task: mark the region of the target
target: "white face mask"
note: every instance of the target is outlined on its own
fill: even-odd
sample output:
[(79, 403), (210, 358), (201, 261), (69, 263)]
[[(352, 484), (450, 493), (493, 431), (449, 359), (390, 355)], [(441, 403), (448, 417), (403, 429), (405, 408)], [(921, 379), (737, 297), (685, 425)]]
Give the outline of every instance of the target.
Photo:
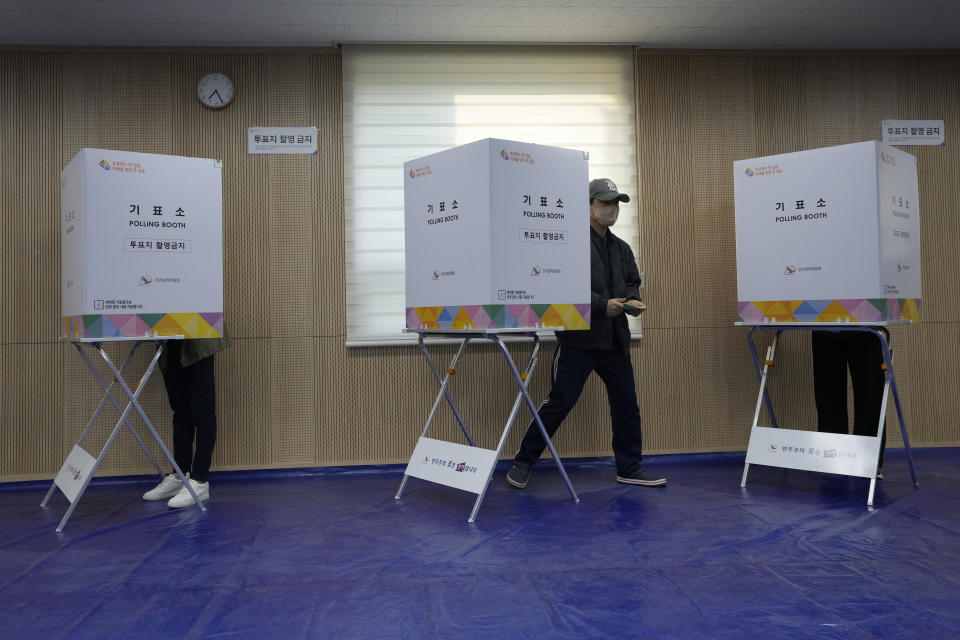
[(592, 208), (592, 214), (597, 223), (607, 227), (612, 226), (616, 223), (619, 213), (619, 200), (605, 203), (598, 200)]

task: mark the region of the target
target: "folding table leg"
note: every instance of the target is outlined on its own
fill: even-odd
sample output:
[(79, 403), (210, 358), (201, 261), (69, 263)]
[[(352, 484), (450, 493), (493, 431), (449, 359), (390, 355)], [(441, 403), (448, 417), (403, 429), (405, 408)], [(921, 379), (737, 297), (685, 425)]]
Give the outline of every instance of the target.
[(130, 401), (125, 409), (125, 415), (132, 407), (136, 410), (159, 446), (175, 472), (201, 511), (206, 511), (205, 507), (199, 499), (192, 487), (152, 425), (138, 401), (139, 396), (152, 373), (163, 351), (163, 345), (160, 343), (155, 354), (142, 378), (137, 384), (136, 391), (132, 393), (102, 347), (98, 345), (98, 350)]
[[(102, 411), (108, 398), (119, 413), (122, 413), (122, 409), (113, 397), (112, 392), (116, 382), (116, 378), (108, 387), (82, 348), (82, 343), (75, 343), (73, 345), (105, 393), (84, 430), (74, 445), (81, 446)], [(144, 445), (138, 434), (127, 419), (126, 423), (132, 431), (156, 469), (160, 472), (159, 466)], [(123, 374), (141, 342), (134, 342), (119, 371)], [(54, 480), (41, 504), (42, 507), (46, 507), (56, 488), (56, 484)]]
[[(425, 344), (423, 334), (419, 334), (418, 339), (419, 345), (440, 387), (420, 437), (426, 437), (429, 431), (438, 409), (441, 399), (445, 397), (452, 410), (467, 441), (470, 446), (476, 446), (468, 431), (462, 418), (449, 392), (448, 386), (451, 377), (455, 371), (471, 337), (465, 338), (449, 366), (446, 375), (441, 378), (434, 362)], [(395, 495), (396, 501), (401, 498), (409, 477), (405, 472)]]
[[(500, 456), (518, 412), (523, 398), (522, 391), (518, 393), (497, 446), (495, 460), (499, 460)], [(528, 388), (530, 378), (537, 363), (540, 344), (539, 336), (534, 335), (534, 346), (523, 373), (521, 376), (523, 388)], [(489, 487), (496, 465), (489, 470), (484, 487), (476, 499), (473, 509), (468, 519), (468, 523), (474, 523), (481, 504)]]
[(86, 478), (57, 528), (56, 532), (61, 532), (81, 499), (119, 431), (124, 425), (133, 406), (137, 404), (139, 395), (142, 391), (143, 385), (149, 377), (159, 357), (159, 351), (154, 357), (139, 383), (136, 392), (131, 394), (122, 377), (104, 350), (101, 343), (95, 343), (95, 346), (102, 356), (121, 387), (127, 395), (129, 400), (120, 417)]
[[(886, 411), (892, 383), (892, 369), (893, 351), (889, 349), (884, 334), (878, 330), (872, 329), (869, 331), (875, 334), (880, 339), (883, 356), (884, 383), (876, 437), (879, 443), (882, 443), (886, 424)], [(876, 471), (870, 481), (867, 503), (868, 506), (873, 506), (876, 484)], [(909, 458), (909, 445), (907, 445), (908, 456)], [(903, 431), (903, 424), (901, 421), (901, 428)]]
[[(885, 335), (879, 330), (873, 329), (872, 332), (877, 336), (881, 343), (886, 367), (886, 378), (892, 391), (900, 428), (912, 481), (914, 488), (919, 490), (919, 485), (917, 479), (909, 439), (904, 420), (898, 390), (896, 383), (892, 365), (892, 353), (889, 348)], [(883, 424), (883, 416), (886, 411), (881, 411), (881, 424)], [(882, 407), (886, 409), (886, 401)]]
[[(754, 353), (754, 358), (760, 374), (760, 385), (751, 432), (754, 428), (759, 426), (759, 420), (760, 412), (765, 398), (771, 418), (773, 414), (766, 388), (766, 384), (769, 372), (769, 368), (774, 365), (777, 342), (779, 335), (779, 331), (775, 336), (773, 342), (769, 345), (767, 350), (763, 368), (759, 369), (759, 364), (756, 360), (755, 350)], [(740, 486), (745, 488), (750, 465), (749, 462), (745, 462)], [(754, 350), (753, 345), (751, 339), (751, 349)]]
[[(476, 446), (466, 427), (459, 411), (453, 400), (448, 387), (449, 382), (456, 369), (469, 341), (470, 337), (465, 338), (458, 351), (448, 367), (446, 376), (441, 378), (434, 362), (427, 349), (422, 335), (420, 335), (418, 342), (436, 379), (441, 385), (441, 389), (436, 400), (428, 422), (427, 429), (432, 421), (439, 404), (440, 396), (445, 397), (469, 445)], [(427, 435), (425, 429), (423, 436)]]
[[(107, 387), (102, 378), (89, 360), (85, 352), (80, 350), (81, 357), (86, 361), (88, 366), (101, 387), (106, 393), (104, 400), (109, 399), (118, 412), (122, 412), (122, 408), (112, 395), (113, 388), (117, 383), (117, 378)], [(139, 433), (128, 419), (124, 421), (161, 478), (165, 475), (161, 467), (147, 447)], [(129, 353), (123, 364), (119, 370), (121, 376), (125, 374), (127, 366), (136, 350), (140, 346), (141, 342), (135, 342), (131, 348)], [(103, 400), (98, 408), (97, 414), (102, 406)], [(75, 344), (79, 351), (79, 345)]]
[[(752, 358), (758, 378), (762, 378), (762, 370), (758, 359), (755, 345), (753, 339), (753, 334), (757, 331), (757, 327), (753, 327), (748, 334), (747, 338)], [(764, 389), (763, 394), (764, 401), (766, 405), (771, 422), (772, 428), (778, 428), (776, 417), (768, 391)], [(776, 344), (781, 332), (777, 331), (774, 336), (773, 345), (775, 350)]]
[(563, 465), (541, 420), (537, 409), (529, 395), (525, 384), (512, 359), (506, 346), (498, 336), (493, 335), (489, 338), (494, 341), (504, 355), (511, 372), (520, 390), (520, 394), (527, 405), (543, 437), (547, 447), (557, 464), (563, 480), (574, 502), (579, 504), (579, 498), (568, 477)]

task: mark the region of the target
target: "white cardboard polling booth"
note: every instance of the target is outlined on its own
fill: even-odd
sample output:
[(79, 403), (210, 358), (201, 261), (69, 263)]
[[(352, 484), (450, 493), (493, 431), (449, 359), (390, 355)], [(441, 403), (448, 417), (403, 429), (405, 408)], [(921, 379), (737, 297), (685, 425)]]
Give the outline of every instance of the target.
[[(747, 339), (761, 381), (741, 485), (745, 486), (750, 464), (851, 475), (871, 479), (867, 503), (872, 505), (884, 422), (882, 416), (876, 437), (779, 428), (765, 384), (775, 365), (776, 343), (783, 331), (867, 332), (874, 334), (883, 353), (885, 377), (881, 416), (892, 392), (915, 486), (916, 480), (892, 366), (892, 357), (882, 325), (919, 321), (921, 302), (921, 248), (917, 168), (915, 156), (892, 147), (871, 141), (734, 162), (739, 324), (753, 327)], [(758, 330), (776, 331), (763, 361), (757, 357), (752, 335)], [(773, 427), (758, 425), (765, 402)]]
[(188, 338), (220, 337), (223, 330), (222, 164), (217, 160), (83, 148), (61, 173), (62, 270), (61, 275), (63, 337), (138, 337), (146, 335), (182, 335)]
[(863, 322), (919, 320), (921, 301), (920, 225), (916, 158), (909, 153), (872, 141), (739, 161), (734, 163), (737, 259), (738, 305), (740, 321), (815, 322)]
[[(590, 268), (588, 156), (585, 152), (507, 140), (485, 139), (410, 161), (404, 164), (406, 309), (406, 330), (418, 333), (419, 343), (440, 388), (395, 497), (399, 500), (410, 476), (479, 494), (468, 521), (474, 522), (495, 466), (520, 407), (524, 402), (534, 417), (574, 501), (579, 501), (526, 390), (540, 347), (537, 329), (584, 330), (590, 326)], [(491, 340), (500, 350), (519, 391), (495, 450), (476, 446), (454, 402), (449, 383), (470, 340)], [(440, 403), (445, 397), (468, 444), (451, 443), (427, 437)], [(428, 335), (459, 339), (461, 346), (442, 376), (423, 339)], [(522, 334), (533, 339), (533, 349), (525, 367), (517, 367), (500, 337), (505, 334)]]
[(406, 261), (406, 322), (408, 329), (501, 329), (532, 328), (588, 329), (590, 324), (588, 158), (586, 152), (505, 140), (485, 139), (404, 163), (404, 182)]
[[(129, 419), (132, 412), (138, 415), (201, 511), (205, 509), (138, 402), (162, 354), (166, 340), (212, 338), (223, 336), (222, 201), (222, 164), (215, 160), (85, 148), (63, 170), (61, 176), (61, 273), (62, 340), (72, 343), (105, 394), (70, 452), (40, 506), (45, 507), (58, 487), (71, 504), (56, 529), (62, 531), (119, 432), (126, 425), (162, 479), (164, 472)], [(83, 449), (84, 441), (108, 403), (120, 414), (117, 423), (96, 458)], [(124, 376), (138, 348), (145, 343), (153, 348), (152, 358), (136, 384), (128, 384)], [(125, 359), (117, 366), (104, 346), (110, 342), (123, 342), (128, 349)], [(84, 350), (91, 349), (100, 355), (111, 374), (105, 380)], [(118, 388), (123, 394), (121, 402), (113, 395)]]

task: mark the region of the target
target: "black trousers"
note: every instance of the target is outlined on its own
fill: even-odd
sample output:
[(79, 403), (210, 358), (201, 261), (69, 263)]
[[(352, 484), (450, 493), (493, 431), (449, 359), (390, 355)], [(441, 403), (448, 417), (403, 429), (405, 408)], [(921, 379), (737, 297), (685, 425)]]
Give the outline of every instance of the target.
[[(619, 349), (600, 351), (579, 349), (558, 344), (554, 356), (553, 365), (552, 388), (546, 401), (541, 406), (538, 413), (551, 440), (564, 419), (576, 403), (591, 372), (596, 371), (605, 385), (609, 402), (613, 433), (612, 444), (618, 474), (625, 475), (632, 473), (639, 466), (642, 459), (642, 445), (641, 422), (635, 388), (633, 370), (628, 354)], [(533, 465), (547, 446), (535, 421), (531, 421), (515, 458), (516, 462)]]
[[(881, 406), (885, 377), (881, 366), (884, 361), (880, 342), (874, 334), (865, 332), (844, 332), (812, 331), (812, 344), (814, 375), (814, 388), (818, 419), (818, 430), (822, 432), (839, 433), (849, 433), (847, 399), (847, 370), (849, 369), (854, 395), (854, 419), (853, 434), (865, 436), (876, 436), (881, 415)], [(886, 440), (886, 429), (884, 429), (878, 463), (882, 466)]]
[(182, 341), (174, 340), (167, 343), (167, 367), (162, 371), (170, 406), (173, 411), (173, 455), (176, 463), (184, 473), (190, 472), (192, 479), (202, 483), (207, 482), (217, 431), (214, 366), (214, 356), (207, 357), (187, 367), (180, 365)]

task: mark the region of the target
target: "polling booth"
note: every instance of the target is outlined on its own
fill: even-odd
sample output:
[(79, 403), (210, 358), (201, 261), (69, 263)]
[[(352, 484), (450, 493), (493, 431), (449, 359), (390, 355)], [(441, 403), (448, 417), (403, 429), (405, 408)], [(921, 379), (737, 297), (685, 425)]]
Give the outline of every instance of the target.
[[(761, 383), (741, 485), (745, 486), (750, 463), (870, 478), (868, 506), (873, 502), (886, 403), (892, 391), (914, 484), (916, 480), (892, 365), (892, 354), (882, 326), (918, 322), (921, 309), (921, 253), (917, 163), (914, 155), (874, 141), (858, 143), (738, 161), (734, 163), (738, 301), (739, 325), (751, 327), (748, 340)], [(876, 335), (884, 355), (885, 383), (877, 437), (779, 429), (765, 384), (774, 367), (777, 341), (784, 331), (815, 331), (841, 332), (858, 331)], [(755, 331), (776, 332), (762, 365), (752, 342)], [(773, 427), (759, 427), (760, 411), (765, 402)]]
[[(47, 493), (44, 507), (58, 486), (71, 503), (57, 530), (62, 530), (118, 433), (126, 424), (160, 475), (165, 474), (128, 418), (135, 410), (177, 474), (185, 479), (139, 404), (139, 396), (156, 366), (166, 341), (173, 339), (217, 338), (223, 335), (222, 164), (217, 160), (87, 148), (80, 150), (61, 173), (61, 339), (73, 344), (105, 394)], [(111, 404), (121, 415), (99, 456), (95, 458), (81, 446), (106, 404)], [(146, 344), (156, 347), (152, 359), (132, 390), (123, 377), (139, 346)], [(101, 355), (114, 380), (107, 385), (85, 352), (89, 348)], [(128, 346), (126, 357), (118, 368), (103, 345), (119, 341)], [(112, 393), (118, 387), (127, 401), (123, 408)]]
[[(405, 278), (406, 330), (418, 334), (418, 342), (440, 388), (396, 495), (399, 500), (410, 476), (476, 493), (477, 497), (468, 522), (474, 522), (496, 464), (521, 404), (526, 404), (538, 424), (574, 501), (578, 499), (526, 390), (537, 360), (540, 341), (536, 331), (590, 329), (590, 269), (588, 156), (585, 152), (507, 140), (484, 139), (404, 163)], [(470, 341), (489, 341), (497, 345), (519, 390), (496, 449), (477, 447), (453, 400), (449, 382)], [(436, 412), (444, 398), (452, 410), (467, 444), (447, 442), (427, 437)], [(461, 344), (443, 376), (427, 349), (426, 337), (455, 338)], [(507, 334), (532, 337), (533, 351), (524, 369), (517, 368), (502, 340)]]

